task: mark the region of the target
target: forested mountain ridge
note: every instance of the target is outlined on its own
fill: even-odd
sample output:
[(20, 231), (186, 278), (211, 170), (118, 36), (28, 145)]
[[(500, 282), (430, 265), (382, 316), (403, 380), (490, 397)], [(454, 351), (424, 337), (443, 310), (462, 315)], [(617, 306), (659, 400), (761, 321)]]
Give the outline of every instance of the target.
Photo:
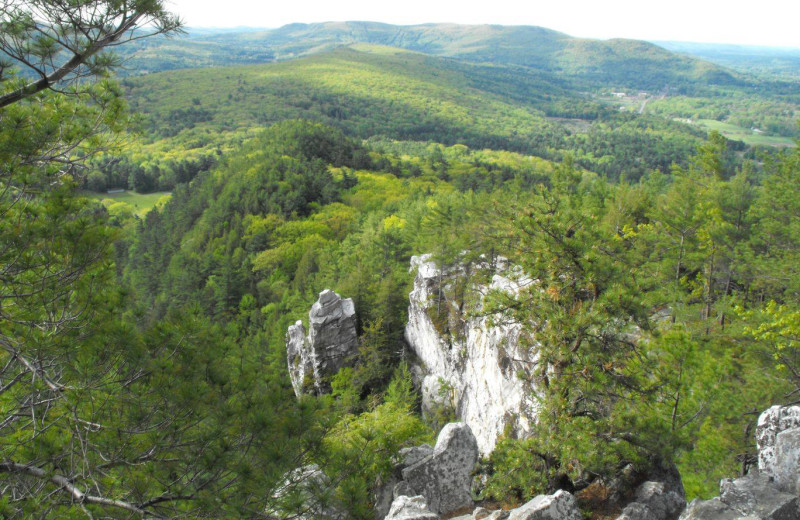
[(676, 89), (701, 90), (710, 84), (733, 85), (744, 83), (744, 79), (734, 72), (708, 62), (673, 53), (648, 42), (621, 39), (603, 40), (581, 39), (540, 27), (520, 26), (433, 24), (398, 26), (373, 22), (330, 22), (313, 24), (291, 24), (274, 30), (210, 35), (202, 34), (183, 39), (148, 41), (125, 51), (131, 58), (129, 65), (132, 73), (138, 70), (154, 71), (184, 67), (258, 63), (291, 59), (358, 43), (378, 44), (474, 62), (525, 66), (541, 71), (561, 74), (585, 84), (660, 90), (666, 87)]

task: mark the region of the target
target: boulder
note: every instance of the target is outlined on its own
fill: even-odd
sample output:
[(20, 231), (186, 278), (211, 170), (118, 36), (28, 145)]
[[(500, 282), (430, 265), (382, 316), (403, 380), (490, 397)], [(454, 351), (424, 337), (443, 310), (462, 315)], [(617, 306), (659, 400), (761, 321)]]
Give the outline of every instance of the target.
[(636, 490), (634, 500), (626, 506), (617, 520), (673, 520), (677, 518), (686, 506), (682, 485), (678, 488), (663, 481), (645, 481)]
[(652, 512), (648, 506), (639, 502), (632, 502), (627, 505), (620, 516), (615, 520), (656, 520), (656, 515)]
[(430, 511), (423, 496), (417, 496), (411, 497), (403, 495), (396, 498), (392, 504), (388, 514), (384, 520), (439, 520), (440, 516)]
[(402, 469), (403, 480), (418, 494), (424, 496), (431, 511), (441, 514), (446, 514), (460, 508), (473, 505), (473, 501), (470, 492), (471, 474), (478, 459), (478, 448), (476, 440), (469, 426), (463, 423), (451, 423), (444, 427), (431, 454), (408, 467)]
[[(411, 259), (411, 270), (416, 271), (413, 289), (409, 296), (408, 322), (405, 331), (406, 340), (420, 362), (412, 368), (421, 392), (423, 413), (430, 417), (443, 408), (455, 413), (458, 420), (470, 425), (482, 455), (491, 453), (499, 436), (505, 433), (515, 437), (523, 437), (529, 433), (538, 411), (535, 389), (519, 375), (529, 373), (537, 358), (536, 350), (528, 348), (533, 342), (526, 338), (521, 324), (500, 315), (486, 315), (483, 311), (485, 295), (494, 291), (512, 298), (533, 282), (518, 269), (510, 267), (504, 259), (454, 267), (441, 273), (430, 255), (422, 255)], [(486, 273), (482, 283), (472, 282), (471, 273)]]
[(800, 504), (797, 496), (777, 490), (767, 476), (754, 473), (737, 479), (725, 479), (720, 482), (720, 496), (710, 500), (694, 500), (680, 517), (680, 520), (732, 520), (736, 519), (761, 520), (795, 520), (800, 519)]
[(304, 393), (325, 393), (330, 391), (330, 378), (342, 368), (353, 364), (358, 351), (358, 343), (354, 305), (352, 299), (343, 299), (333, 291), (326, 290), (321, 293), (309, 312), (309, 327), (308, 336), (301, 321), (289, 327), (286, 337), (287, 359), (289, 372), (294, 391), (298, 397)]
[(797, 496), (778, 491), (764, 475), (749, 475), (738, 479), (724, 479), (720, 485), (720, 500), (728, 506), (744, 515), (748, 515), (765, 520), (796, 520), (800, 518), (800, 503)]
[(777, 434), (774, 450), (775, 454), (772, 467), (772, 477), (778, 489), (795, 494), (800, 494), (800, 427), (790, 428)]
[(511, 511), (509, 516), (509, 520), (582, 520), (582, 516), (576, 500), (574, 496), (568, 492), (560, 490), (552, 495), (539, 495), (524, 505)]
[(756, 432), (756, 437), (758, 448), (758, 468), (762, 474), (773, 480), (779, 490), (795, 494), (800, 494), (798, 478), (800, 471), (800, 406), (773, 406), (759, 416)]
[(725, 504), (718, 497), (710, 500), (704, 500), (696, 499), (691, 502), (680, 517), (680, 520), (757, 520), (757, 517), (753, 517), (744, 515)]

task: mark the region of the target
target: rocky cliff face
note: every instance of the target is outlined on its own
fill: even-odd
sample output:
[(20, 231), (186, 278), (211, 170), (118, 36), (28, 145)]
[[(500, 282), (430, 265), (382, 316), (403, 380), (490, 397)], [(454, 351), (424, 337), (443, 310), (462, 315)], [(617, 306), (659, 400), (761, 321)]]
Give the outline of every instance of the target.
[(301, 321), (289, 327), (286, 338), (287, 357), (289, 373), (295, 393), (298, 397), (304, 393), (324, 393), (330, 391), (330, 377), (336, 374), (340, 369), (353, 363), (358, 350), (354, 304), (351, 299), (343, 299), (333, 291), (326, 290), (320, 293), (318, 301), (313, 305), (309, 313), (309, 329), (308, 336)]
[[(532, 282), (499, 261), (490, 284), (483, 286), (470, 283), (464, 266), (442, 274), (428, 255), (412, 258), (411, 268), (417, 272), (413, 290), (410, 294), (409, 314), (405, 337), (420, 361), (416, 369), (421, 389), (424, 413), (429, 414), (444, 407), (451, 407), (457, 419), (469, 425), (476, 437), (481, 454), (486, 455), (492, 451), (500, 434), (509, 431), (512, 435), (521, 436), (528, 432), (537, 411), (532, 390), (518, 375), (529, 372), (536, 359), (535, 349), (529, 349), (521, 339), (521, 324), (510, 321), (499, 321), (499, 316), (481, 316), (485, 295), (491, 290), (503, 291), (510, 296), (516, 294), (522, 286)], [(471, 293), (474, 301), (464, 304), (463, 293)], [(462, 299), (452, 296), (460, 292)]]

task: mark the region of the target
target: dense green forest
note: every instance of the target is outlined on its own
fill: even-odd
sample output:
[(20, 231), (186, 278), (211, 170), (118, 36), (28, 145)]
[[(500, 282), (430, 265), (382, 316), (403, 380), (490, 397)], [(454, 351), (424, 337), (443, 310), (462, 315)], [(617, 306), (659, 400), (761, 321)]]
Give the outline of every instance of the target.
[(371, 22), (334, 22), (313, 24), (292, 24), (273, 30), (213, 33), (193, 32), (184, 40), (154, 38), (127, 47), (124, 51), (131, 59), (132, 69), (154, 72), (179, 68), (261, 63), (293, 59), (355, 44), (366, 44), (386, 46), (471, 62), (531, 67), (539, 73), (550, 72), (583, 83), (658, 90), (666, 85), (690, 91), (701, 89), (707, 84), (737, 84), (743, 79), (732, 71), (698, 59), (669, 52), (658, 46), (642, 41), (615, 39), (605, 41), (575, 38), (559, 32), (540, 27), (522, 26), (431, 24), (400, 26)]
[[(303, 512), (308, 498), (284, 483), (288, 472), (315, 463), (331, 478), (316, 500), (335, 505), (353, 519), (373, 518), (374, 490), (388, 478), (399, 449), (433, 440), (438, 423), (423, 421), (408, 365), (403, 334), (412, 279), (410, 256), (431, 252), (440, 267), (475, 262), (484, 255), (503, 255), (537, 281), (511, 302), (494, 294), (490, 311), (516, 319), (536, 340), (540, 363), (522, 377), (542, 384), (542, 408), (531, 437), (505, 440), (481, 466), (488, 477), (480, 497), (514, 505), (539, 493), (609, 482), (630, 464), (640, 471), (677, 464), (690, 498), (715, 495), (719, 480), (752, 464), (754, 415), (771, 404), (795, 401), (800, 387), (800, 237), (800, 149), (757, 148), (671, 120), (674, 111), (728, 109), (727, 117), (795, 118), (794, 94), (751, 99), (731, 84), (716, 87), (732, 97), (705, 107), (697, 98), (651, 100), (646, 113), (624, 112), (597, 93), (575, 88), (572, 75), (481, 57), (478, 64), (382, 46), (356, 45), (279, 63), (162, 72), (115, 82), (105, 75), (119, 64), (101, 54), (70, 60), (75, 48), (92, 48), (116, 30), (121, 44), (137, 28), (169, 34), (181, 25), (160, 3), (87, 1), (47, 4), (51, 35), (20, 8), (2, 7), (0, 43), (20, 61), (38, 66), (0, 75), (0, 448), (0, 515), (10, 518), (284, 518)], [(331, 395), (295, 397), (286, 370), (285, 334), (327, 287), (355, 301), (359, 360), (333, 378)], [(144, 215), (85, 195), (112, 188), (172, 193)], [(609, 45), (685, 63), (646, 44), (613, 42)], [(67, 29), (76, 18), (92, 29), (79, 34)]]
[[(568, 88), (558, 78), (519, 70), (473, 65), (381, 47), (344, 48), (309, 58), (263, 66), (191, 70), (153, 75), (125, 81), (132, 107), (145, 117), (141, 128), (149, 142), (132, 153), (132, 160), (115, 159), (97, 164), (99, 186), (139, 188), (148, 191), (170, 189), (181, 176), (167, 160), (201, 165), (213, 159), (218, 150), (238, 145), (250, 129), (290, 118), (303, 118), (325, 123), (362, 138), (385, 136), (400, 140), (432, 141), (450, 145), (461, 143), (474, 148), (505, 149), (558, 161), (569, 151), (581, 166), (614, 177), (639, 178), (651, 169), (668, 170), (673, 163), (685, 164), (686, 158), (701, 141), (704, 131), (662, 117), (630, 115)], [(141, 175), (127, 165), (138, 162)], [(191, 165), (183, 170), (194, 172)]]
[[(758, 146), (791, 144), (798, 131), (797, 85), (756, 81), (743, 85), (714, 85), (695, 78), (693, 94), (678, 95), (673, 87), (657, 89), (650, 93), (633, 92), (622, 100), (608, 93), (613, 83), (589, 84), (562, 73), (483, 59), (477, 64), (406, 51), (396, 48), (359, 43), (322, 52), (318, 48), (308, 57), (263, 65), (188, 69), (123, 80), (132, 109), (142, 116), (137, 130), (145, 137), (132, 142), (127, 153), (97, 161), (86, 184), (89, 189), (128, 188), (142, 192), (167, 191), (213, 165), (223, 151), (240, 145), (253, 129), (294, 117), (322, 122), (364, 139), (378, 135), (397, 139), (467, 145), (471, 147), (509, 150), (559, 161), (569, 152), (580, 166), (605, 175), (636, 180), (654, 168), (666, 173), (673, 163), (683, 165), (709, 129), (729, 133), (738, 153), (753, 145), (749, 158), (756, 158)], [(224, 35), (219, 38), (253, 38), (253, 32), (236, 36)]]

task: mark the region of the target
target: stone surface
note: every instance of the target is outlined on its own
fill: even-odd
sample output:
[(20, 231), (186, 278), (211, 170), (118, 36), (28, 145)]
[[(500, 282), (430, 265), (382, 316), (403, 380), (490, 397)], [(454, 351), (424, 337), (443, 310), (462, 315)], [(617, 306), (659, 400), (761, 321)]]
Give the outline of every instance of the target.
[(779, 406), (773, 406), (760, 415), (756, 431), (756, 439), (758, 447), (758, 466), (760, 473), (772, 479), (780, 490), (798, 494), (798, 479), (800, 452), (800, 434), (787, 432), (800, 427), (800, 406), (783, 407)]
[(656, 514), (651, 511), (649, 507), (642, 503), (638, 502), (630, 502), (624, 509), (621, 515), (616, 520), (657, 520)]
[(424, 444), (419, 446), (401, 449), (399, 453), (402, 461), (402, 466), (405, 467), (411, 466), (433, 454), (434, 448), (427, 444)]
[(380, 485), (373, 489), (374, 517), (377, 520), (381, 520), (387, 515), (394, 500), (401, 495), (415, 495), (412, 490), (407, 491), (401, 490), (398, 492), (395, 491), (400, 481), (396, 475), (393, 474), (388, 476), (387, 480)]
[(304, 393), (304, 388), (309, 391), (313, 386), (313, 371), (312, 360), (309, 349), (306, 345), (306, 333), (302, 321), (298, 320), (295, 325), (289, 326), (286, 338), (287, 359), (289, 374), (295, 393), (298, 397)]
[(486, 520), (505, 520), (509, 518), (510, 514), (508, 511), (507, 511), (500, 510), (492, 512), (487, 518), (486, 516)]
[(782, 491), (789, 492), (796, 495), (800, 494), (800, 426), (795, 428), (787, 429), (777, 434), (775, 445), (775, 457), (773, 465), (773, 477), (777, 488)]
[[(443, 407), (452, 408), (457, 418), (470, 426), (477, 440), (481, 454), (486, 455), (492, 451), (499, 435), (506, 432), (521, 438), (529, 432), (538, 408), (532, 390), (518, 375), (528, 373), (536, 360), (536, 355), (520, 344), (521, 325), (497, 316), (482, 316), (483, 296), (491, 290), (503, 292), (512, 297), (532, 281), (499, 259), (490, 286), (471, 286), (467, 293), (481, 295), (465, 309), (464, 303), (449, 300), (454, 280), (465, 277), (466, 267), (455, 268), (447, 273), (440, 273), (429, 254), (411, 259), (411, 269), (417, 272), (413, 289), (409, 297), (409, 314), (405, 337), (421, 363), (415, 370), (421, 390), (424, 414), (430, 414)], [(439, 330), (444, 326), (448, 329), (440, 333), (432, 318), (441, 304), (446, 310), (448, 324), (439, 324)], [(472, 265), (471, 271), (489, 267), (485, 265)], [(440, 301), (440, 286), (444, 286), (444, 298)]]
[(521, 507), (510, 511), (509, 520), (582, 520), (582, 516), (578, 507), (577, 501), (574, 496), (565, 491), (561, 490), (552, 495), (539, 495)]
[(478, 459), (478, 446), (470, 427), (463, 423), (452, 423), (445, 426), (439, 435), (436, 445), (430, 455), (416, 463), (402, 470), (402, 477), (417, 494), (424, 496), (431, 511), (442, 514), (446, 514), (462, 507), (474, 504), (470, 492), (471, 473)]
[(781, 492), (776, 489), (766, 476), (760, 475), (751, 475), (738, 479), (724, 479), (720, 485), (720, 500), (733, 509), (744, 515), (750, 515), (765, 520), (796, 520), (800, 518), (800, 508), (797, 496)]
[(333, 291), (326, 290), (321, 293), (309, 312), (309, 329), (307, 337), (301, 321), (288, 328), (286, 338), (287, 358), (288, 368), (294, 391), (298, 397), (304, 393), (313, 393), (320, 394), (330, 391), (330, 378), (343, 367), (352, 365), (358, 352), (358, 344), (354, 304), (351, 299), (343, 299)]
[(690, 503), (678, 520), (757, 520), (757, 517), (744, 515), (725, 504), (718, 497), (710, 500), (702, 500), (696, 499)]
[(393, 494), (395, 499), (402, 495), (410, 496), (414, 495), (415, 491), (411, 487), (406, 481), (401, 481), (393, 487)]
[(618, 520), (675, 520), (686, 506), (682, 484), (678, 478), (677, 483), (668, 478), (663, 481), (646, 481), (637, 487), (633, 501), (624, 508)]
[(737, 479), (723, 479), (720, 484), (720, 496), (710, 500), (694, 500), (680, 517), (680, 520), (796, 520), (800, 519), (800, 503), (796, 495), (782, 492), (777, 489), (767, 476), (754, 473)]
[(396, 498), (392, 504), (389, 512), (384, 520), (439, 520), (440, 516), (430, 511), (423, 496), (417, 496), (411, 497), (403, 495)]
[(472, 516), (475, 520), (482, 520), (489, 516), (490, 512), (489, 511), (482, 507), (478, 507), (473, 511)]

